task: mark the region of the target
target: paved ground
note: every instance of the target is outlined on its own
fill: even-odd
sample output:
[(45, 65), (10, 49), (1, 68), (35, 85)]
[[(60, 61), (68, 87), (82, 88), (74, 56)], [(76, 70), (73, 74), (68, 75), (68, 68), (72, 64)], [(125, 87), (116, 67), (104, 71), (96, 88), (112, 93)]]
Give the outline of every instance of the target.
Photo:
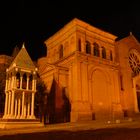
[(123, 139), (124, 140), (139, 140), (140, 138), (140, 121), (138, 120), (136, 121), (126, 120), (125, 121), (121, 121), (121, 122), (116, 124), (115, 122), (108, 123), (106, 122), (99, 122), (91, 121), (87, 122), (69, 123), (57, 124), (47, 125), (44, 127), (29, 128), (19, 129), (12, 129), (6, 130), (0, 129), (0, 140), (24, 140), (22, 139), (31, 140), (35, 140), (39, 139), (41, 140), (45, 139), (50, 140), (65, 140), (63, 139), (70, 140), (79, 140), (77, 139), (84, 140), (91, 140), (95, 139), (100, 140), (104, 139), (109, 140), (119, 140)]

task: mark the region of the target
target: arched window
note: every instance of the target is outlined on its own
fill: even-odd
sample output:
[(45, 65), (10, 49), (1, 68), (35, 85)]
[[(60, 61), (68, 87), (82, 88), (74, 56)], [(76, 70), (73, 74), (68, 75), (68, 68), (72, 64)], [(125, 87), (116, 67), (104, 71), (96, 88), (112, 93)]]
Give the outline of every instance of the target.
[(93, 51), (94, 56), (98, 56), (99, 58), (100, 55), (99, 50), (99, 46), (96, 42), (92, 45), (94, 45), (94, 50), (93, 48), (94, 53)]
[(102, 58), (106, 59), (106, 51), (105, 47), (102, 47)]
[(110, 51), (110, 60), (113, 61), (113, 58), (112, 51)]
[(63, 58), (63, 45), (60, 45), (59, 52), (59, 58)]
[(78, 50), (81, 51), (81, 39), (78, 39)]
[(25, 72), (23, 75), (22, 88), (25, 89), (26, 89), (27, 83), (27, 76)]
[(91, 54), (91, 46), (89, 41), (86, 41), (86, 53)]
[(16, 75), (16, 87), (19, 88), (20, 88), (20, 75), (19, 71)]

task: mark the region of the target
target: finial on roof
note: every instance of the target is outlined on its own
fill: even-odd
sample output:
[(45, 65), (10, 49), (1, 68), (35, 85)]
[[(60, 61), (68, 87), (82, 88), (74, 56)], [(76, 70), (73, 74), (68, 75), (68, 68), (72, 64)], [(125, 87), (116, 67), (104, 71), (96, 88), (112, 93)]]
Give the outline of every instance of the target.
[(132, 35), (132, 32), (130, 32), (130, 35)]
[(22, 48), (25, 48), (25, 43), (23, 42)]

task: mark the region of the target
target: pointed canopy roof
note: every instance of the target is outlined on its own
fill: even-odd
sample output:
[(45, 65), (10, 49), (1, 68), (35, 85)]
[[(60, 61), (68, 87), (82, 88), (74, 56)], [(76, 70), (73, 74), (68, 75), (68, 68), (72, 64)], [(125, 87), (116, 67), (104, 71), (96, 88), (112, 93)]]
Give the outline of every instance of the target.
[(9, 68), (9, 69), (13, 67), (17, 67), (21, 68), (25, 69), (23, 68), (28, 69), (32, 69), (30, 70), (35, 69), (35, 66), (30, 57), (24, 45), (24, 43), (21, 49), (11, 64)]

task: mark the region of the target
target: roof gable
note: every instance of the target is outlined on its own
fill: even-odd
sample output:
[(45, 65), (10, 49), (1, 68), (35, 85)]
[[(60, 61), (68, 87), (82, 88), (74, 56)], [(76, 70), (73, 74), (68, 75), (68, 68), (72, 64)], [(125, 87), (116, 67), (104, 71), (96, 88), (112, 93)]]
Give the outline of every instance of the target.
[(118, 43), (118, 44), (123, 42), (124, 43), (130, 43), (128, 44), (134, 43), (138, 45), (140, 45), (139, 41), (137, 40), (135, 36), (131, 33), (130, 34), (130, 35), (115, 42), (117, 43)]

